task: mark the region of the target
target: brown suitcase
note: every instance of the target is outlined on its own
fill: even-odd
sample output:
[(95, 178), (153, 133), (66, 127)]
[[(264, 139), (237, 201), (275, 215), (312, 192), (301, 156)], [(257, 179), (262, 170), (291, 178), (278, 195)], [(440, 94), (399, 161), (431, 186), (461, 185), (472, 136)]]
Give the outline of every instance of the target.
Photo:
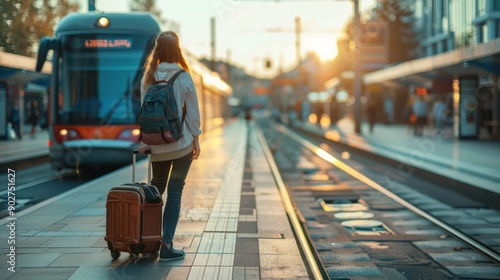
[[(163, 202), (158, 190), (156, 187), (145, 183), (126, 183), (112, 188), (108, 194), (106, 204), (106, 234), (105, 238), (113, 260), (119, 258), (122, 252), (126, 252), (130, 253), (130, 259), (135, 262), (139, 261), (140, 254), (148, 253), (150, 258), (154, 260), (158, 258), (162, 238), (161, 235), (162, 211)], [(135, 182), (135, 167), (137, 150), (133, 156), (133, 172), (132, 181)], [(151, 164), (148, 157), (148, 184), (150, 180), (150, 172)]]

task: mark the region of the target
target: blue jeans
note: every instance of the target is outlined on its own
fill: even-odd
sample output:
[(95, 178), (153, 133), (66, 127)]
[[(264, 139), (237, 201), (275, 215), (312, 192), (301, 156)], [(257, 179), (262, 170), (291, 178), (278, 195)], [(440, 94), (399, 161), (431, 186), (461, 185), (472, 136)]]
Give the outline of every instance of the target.
[(167, 198), (163, 215), (163, 242), (172, 242), (173, 238), (179, 218), (180, 213), (182, 193), (186, 178), (192, 162), (191, 157), (193, 153), (189, 153), (185, 156), (172, 160), (152, 162), (153, 177), (151, 183), (152, 185), (156, 186), (161, 194), (167, 189)]

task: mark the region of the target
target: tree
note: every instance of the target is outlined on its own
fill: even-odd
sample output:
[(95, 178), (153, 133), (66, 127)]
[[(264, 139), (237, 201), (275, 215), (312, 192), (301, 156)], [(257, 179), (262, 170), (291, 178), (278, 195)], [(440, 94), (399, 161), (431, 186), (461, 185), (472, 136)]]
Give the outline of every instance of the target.
[(55, 25), (65, 16), (70, 12), (79, 10), (79, 4), (70, 0), (61, 0), (57, 1), (45, 0), (2, 0), (0, 6), (0, 16), (2, 20), (0, 23), (0, 51), (12, 53), (31, 57), (35, 55), (37, 46), (40, 39), (45, 36), (52, 36)]
[(387, 23), (389, 36), (388, 47), (388, 51), (389, 55), (388, 60), (388, 64), (407, 61), (416, 58), (416, 48), (418, 44), (416, 40), (416, 34), (413, 27), (413, 13), (409, 8), (405, 6), (398, 0), (380, 0), (376, 10), (377, 17)]
[(130, 10), (133, 11), (143, 11), (150, 12), (156, 16), (158, 20), (160, 20), (163, 25), (164, 21), (164, 20), (161, 19), (161, 16), (162, 12), (155, 5), (155, 0), (131, 0), (130, 5)]

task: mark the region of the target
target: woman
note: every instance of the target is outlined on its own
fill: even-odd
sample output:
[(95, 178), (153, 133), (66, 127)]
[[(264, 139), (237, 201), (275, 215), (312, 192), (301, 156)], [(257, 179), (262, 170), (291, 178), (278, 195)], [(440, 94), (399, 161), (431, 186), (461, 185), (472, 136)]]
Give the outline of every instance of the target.
[[(199, 137), (201, 133), (200, 124), (200, 116), (196, 91), (191, 77), (189, 73), (189, 69), (181, 49), (177, 34), (171, 31), (161, 33), (157, 38), (153, 49), (149, 56), (145, 65), (145, 71), (141, 81), (141, 101), (143, 101), (146, 89), (157, 80), (162, 79), (168, 80), (177, 72), (183, 69), (187, 71), (178, 76), (173, 85), (174, 93), (178, 108), (182, 108), (184, 103), (186, 107), (186, 115), (182, 128), (184, 137), (173, 143), (148, 146), (142, 143), (138, 151), (142, 152), (146, 149), (150, 149), (153, 173), (151, 184), (157, 187), (162, 195), (167, 189), (167, 199), (163, 215), (163, 233), (160, 254), (160, 261), (165, 261), (185, 258), (185, 251), (174, 249), (172, 241), (180, 215), (181, 200), (183, 188), (192, 160), (197, 160), (200, 154)], [(183, 114), (181, 109), (178, 114)]]

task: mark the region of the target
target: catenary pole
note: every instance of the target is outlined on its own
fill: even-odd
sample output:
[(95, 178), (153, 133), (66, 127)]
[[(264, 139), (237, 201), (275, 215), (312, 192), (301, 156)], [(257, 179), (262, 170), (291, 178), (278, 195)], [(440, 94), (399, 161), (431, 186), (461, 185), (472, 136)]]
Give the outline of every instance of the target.
[(355, 100), (354, 105), (354, 112), (355, 132), (361, 135), (361, 123), (362, 119), (361, 108), (362, 83), (362, 77), (360, 55), (360, 25), (359, 4), (359, 0), (353, 0), (354, 18), (354, 39), (355, 43), (354, 64), (354, 96)]

